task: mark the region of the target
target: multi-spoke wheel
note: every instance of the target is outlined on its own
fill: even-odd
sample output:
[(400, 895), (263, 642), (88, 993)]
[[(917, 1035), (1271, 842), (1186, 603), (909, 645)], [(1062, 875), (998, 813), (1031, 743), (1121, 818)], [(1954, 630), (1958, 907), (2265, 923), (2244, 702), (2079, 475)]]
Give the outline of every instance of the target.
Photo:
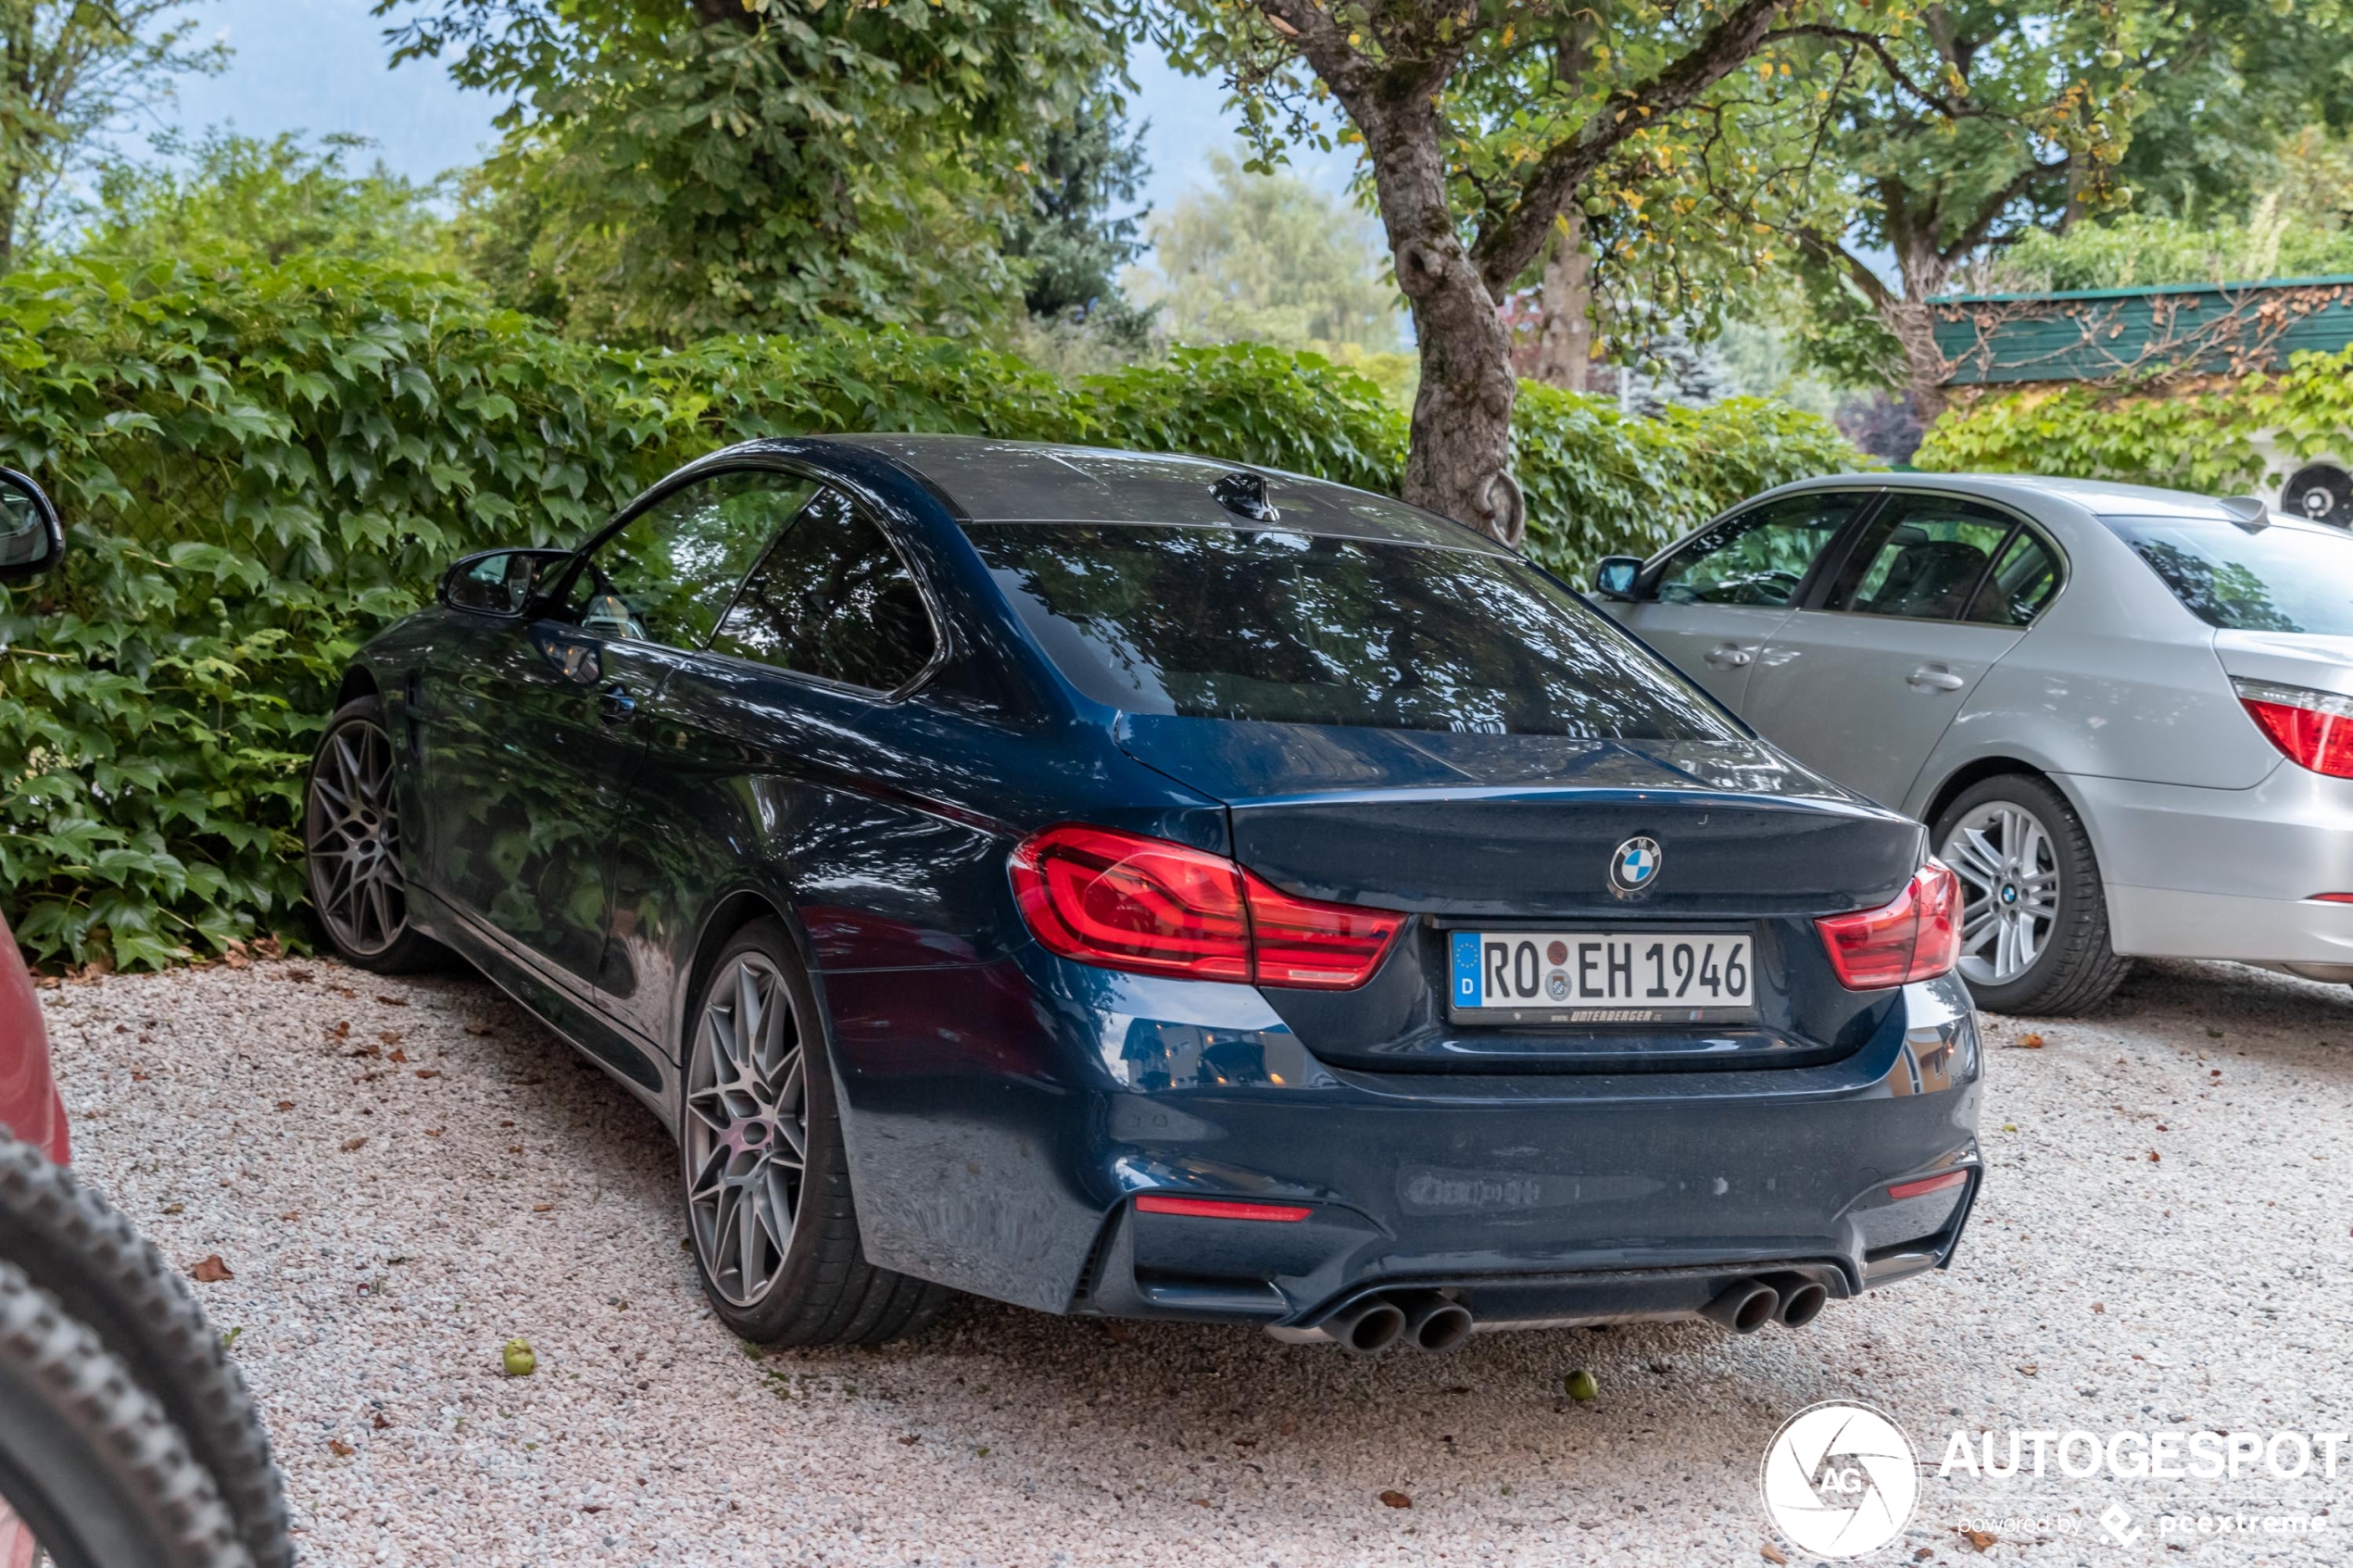
[(378, 699), (370, 696), (346, 704), (331, 718), (314, 757), (305, 801), (304, 837), (308, 884), (315, 911), (338, 954), (356, 964), (385, 972), (421, 968), (438, 956), (434, 944), (409, 927), (397, 811), (394, 795), (394, 750)]
[(769, 1344), (812, 1345), (890, 1339), (928, 1323), (950, 1297), (941, 1287), (869, 1264), (861, 1248), (849, 1174), (815, 999), (782, 926), (763, 919), (743, 927), (711, 960), (696, 1004), (679, 1109), (681, 1160), (689, 1237), (707, 1296), (723, 1323), (743, 1338)]
[(766, 955), (749, 950), (736, 955), (715, 978), (699, 1019), (686, 1085), (688, 1204), (696, 1246), (713, 1291), (737, 1309), (755, 1307), (768, 1295), (784, 1267), (800, 1205), (808, 1141), (805, 1073), (800, 1025), (782, 975)]
[(1962, 879), (1965, 894), (1960, 968), (1965, 979), (1987, 985), (2007, 985), (2019, 979), (2040, 957), (2057, 914), (2060, 882), (2050, 833), (2032, 812), (2010, 800), (1993, 800), (1979, 807), (1959, 821), (1947, 834), (1941, 855)]
[(2005, 774), (1966, 788), (1942, 813), (1932, 833), (1941, 857), (1959, 875), (1965, 891), (1959, 972), (1978, 1004), (1996, 1012), (2071, 1014), (2095, 1006), (2112, 993), (2130, 966), (2110, 948), (2104, 891), (2090, 841), (2071, 806), (2051, 784), (2031, 774)]

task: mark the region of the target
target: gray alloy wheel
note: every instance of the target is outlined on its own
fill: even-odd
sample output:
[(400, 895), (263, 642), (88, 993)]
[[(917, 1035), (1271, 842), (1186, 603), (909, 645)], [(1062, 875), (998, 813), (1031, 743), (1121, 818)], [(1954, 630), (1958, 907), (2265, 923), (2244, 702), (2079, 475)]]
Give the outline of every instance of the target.
[(338, 955), (359, 967), (389, 973), (431, 967), (442, 954), (435, 943), (411, 929), (394, 782), (395, 750), (379, 699), (370, 695), (347, 703), (331, 717), (314, 757), (305, 797), (303, 822), (307, 876), (313, 907)]
[(2030, 773), (2007, 773), (1979, 781), (1961, 791), (1938, 816), (1931, 839), (1961, 880), (1963, 894), (1961, 952), (1957, 970), (1977, 1006), (2000, 1013), (2055, 1016), (2084, 1012), (2107, 1000), (2129, 971), (2131, 962), (2111, 948), (2103, 878), (2088, 834), (2069, 800), (2047, 780)]
[(2043, 953), (2058, 913), (2060, 874), (2051, 832), (2029, 808), (2013, 800), (1989, 800), (1977, 807), (1953, 825), (1939, 855), (1962, 879), (1964, 898), (1960, 970), (1965, 979), (1981, 985), (2004, 985), (2017, 982)]
[(937, 1316), (951, 1294), (937, 1285), (873, 1265), (864, 1257), (819, 1003), (785, 926), (761, 918), (737, 930), (711, 955), (695, 1008), (676, 1115), (689, 1242), (707, 1297), (721, 1323), (745, 1340), (779, 1347), (877, 1343), (920, 1330)]
[(685, 1135), (689, 1210), (695, 1246), (712, 1290), (733, 1308), (755, 1308), (768, 1296), (785, 1269), (799, 1216), (808, 1155), (808, 1120), (802, 1032), (789, 987), (773, 961), (756, 950), (735, 954), (715, 977), (705, 1000), (686, 1073)]

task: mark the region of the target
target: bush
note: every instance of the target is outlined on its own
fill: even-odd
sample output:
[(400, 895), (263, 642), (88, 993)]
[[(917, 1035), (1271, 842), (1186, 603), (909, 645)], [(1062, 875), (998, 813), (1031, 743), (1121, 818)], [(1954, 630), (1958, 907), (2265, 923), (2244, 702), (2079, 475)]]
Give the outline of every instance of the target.
[[(1002, 354), (899, 332), (709, 341), (673, 354), (603, 351), (554, 336), (444, 277), (308, 256), (274, 268), (178, 260), (130, 272), (93, 260), (0, 279), (0, 460), (50, 483), (69, 522), (75, 550), (66, 568), (0, 602), (0, 903), (35, 960), (156, 968), (271, 932), (301, 940), (297, 809), (309, 746), (356, 646), (426, 600), (441, 566), (470, 548), (575, 539), (677, 463), (729, 442), (764, 434), (866, 429), (951, 431), (1220, 455), (1393, 492), (1403, 466), (1405, 421), (1372, 383), (1315, 357), (1247, 346), (1178, 351), (1165, 362), (1063, 384)], [(1730, 404), (1658, 421), (1621, 419), (1608, 407), (1531, 387), (1520, 433), (1534, 553), (1567, 571), (1610, 549), (1646, 550), (1749, 490), (1856, 459), (1821, 421), (1763, 404)]]
[(2288, 370), (2201, 391), (2171, 393), (2070, 386), (1986, 395), (1949, 410), (1933, 425), (1913, 461), (1920, 468), (1942, 470), (2028, 473), (2146, 483), (2210, 495), (2243, 492), (2263, 483), (2265, 463), (2256, 440), (2270, 433), (2291, 459), (2341, 450), (2353, 428), (2353, 348), (2332, 354), (2307, 352), (2294, 356)]

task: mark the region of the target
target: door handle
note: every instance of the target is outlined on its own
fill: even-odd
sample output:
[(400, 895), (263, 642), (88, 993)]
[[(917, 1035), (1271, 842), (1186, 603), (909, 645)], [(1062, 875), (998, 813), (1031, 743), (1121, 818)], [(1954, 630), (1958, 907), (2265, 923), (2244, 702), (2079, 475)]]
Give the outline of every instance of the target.
[(624, 685), (616, 682), (602, 693), (598, 702), (599, 718), (608, 724), (616, 725), (627, 723), (634, 716), (636, 706), (635, 700)]
[(1966, 683), (1964, 679), (1943, 665), (1933, 664), (1923, 664), (1913, 671), (1906, 678), (1906, 683), (1918, 689), (1948, 692), (1958, 691)]
[(1723, 670), (1743, 668), (1753, 662), (1754, 655), (1752, 651), (1730, 643), (1724, 643), (1710, 650), (1704, 656), (1705, 661), (1712, 667)]

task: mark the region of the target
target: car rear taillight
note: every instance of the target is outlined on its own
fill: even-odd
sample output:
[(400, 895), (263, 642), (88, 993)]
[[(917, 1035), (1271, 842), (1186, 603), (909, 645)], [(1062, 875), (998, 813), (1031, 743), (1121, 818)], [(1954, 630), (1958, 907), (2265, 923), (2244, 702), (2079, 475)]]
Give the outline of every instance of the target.
[(2280, 751), (2304, 768), (2330, 776), (2353, 779), (2353, 697), (2306, 688), (2234, 678), (2233, 685), (2240, 701), (2263, 733)]
[(1816, 923), (1842, 985), (1852, 990), (1878, 989), (1931, 978), (1948, 972), (1957, 963), (1959, 949), (1961, 897), (1957, 876), (1941, 862), (1932, 859), (1923, 865), (1895, 899), (1878, 909), (1816, 919)]
[(1901, 1200), (1950, 1189), (1967, 1182), (1969, 1174), (1965, 1168), (1888, 1186), (1887, 1191), (1890, 1199)]
[(1309, 1207), (1250, 1201), (1193, 1198), (1168, 1195), (1148, 1194), (1138, 1197), (1135, 1206), (1139, 1211), (1186, 1217), (1227, 1219), (1255, 1222), (1297, 1223), (1309, 1219), (1313, 1211)]
[(1369, 980), (1407, 917), (1402, 913), (1299, 898), (1283, 892), (1227, 858), (1164, 840), (1083, 824), (1061, 824), (1035, 834), (1014, 849), (1010, 869), (1024, 919), (1041, 944), (1057, 955), (1099, 966), (1140, 972), (1316, 989), (1350, 989)]

